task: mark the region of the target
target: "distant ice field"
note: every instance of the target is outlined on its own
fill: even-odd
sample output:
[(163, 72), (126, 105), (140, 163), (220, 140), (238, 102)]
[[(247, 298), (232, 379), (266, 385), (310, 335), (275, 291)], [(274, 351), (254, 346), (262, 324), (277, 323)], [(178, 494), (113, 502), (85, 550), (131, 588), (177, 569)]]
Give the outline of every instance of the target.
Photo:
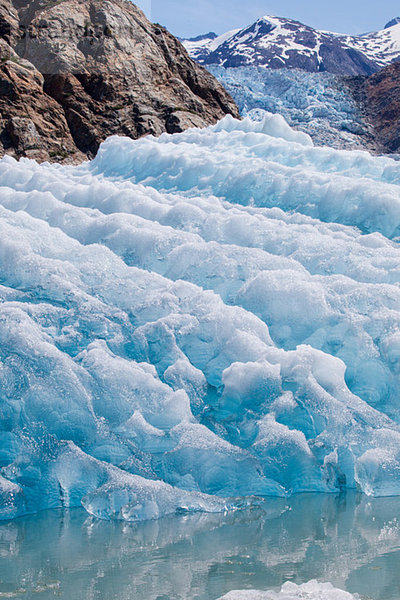
[(291, 126), (309, 134), (316, 145), (328, 146), (339, 149), (362, 149), (374, 147), (375, 141), (371, 126), (364, 118), (359, 107), (353, 98), (346, 78), (325, 72), (309, 73), (303, 70), (286, 68), (278, 69), (251, 66), (226, 68), (218, 65), (207, 65), (207, 69), (217, 78), (233, 97), (243, 116), (250, 116), (256, 120), (262, 118), (264, 111), (281, 114)]
[[(267, 113), (261, 122), (227, 118), (210, 128), (136, 140), (113, 137), (103, 143), (95, 160), (74, 167), (3, 158), (0, 163), (0, 517), (5, 519), (46, 508), (83, 505), (89, 513), (103, 519), (146, 520), (177, 512), (216, 512), (263, 504), (266, 498), (308, 491), (335, 492), (353, 488), (372, 496), (400, 495), (400, 246), (400, 164), (389, 158), (373, 157), (365, 152), (314, 147), (308, 134), (292, 130), (281, 116)], [(299, 591), (289, 587), (271, 598), (298, 598)], [(320, 598), (337, 597), (327, 587)]]

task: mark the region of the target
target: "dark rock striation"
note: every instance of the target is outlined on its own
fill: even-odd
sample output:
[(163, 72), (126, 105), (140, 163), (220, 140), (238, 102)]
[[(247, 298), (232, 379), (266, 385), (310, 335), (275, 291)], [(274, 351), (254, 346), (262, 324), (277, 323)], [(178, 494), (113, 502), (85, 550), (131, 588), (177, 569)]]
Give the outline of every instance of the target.
[(185, 41), (194, 42), (200, 42), (206, 40), (213, 40), (217, 38), (218, 37), (216, 33), (214, 32), (209, 32), (209, 33), (196, 36), (191, 38), (187, 38)]
[(400, 24), (400, 17), (395, 17), (385, 25), (384, 29), (387, 29), (396, 25)]
[(175, 133), (192, 126), (202, 127), (215, 122), (228, 113), (238, 116), (238, 110), (232, 99), (215, 78), (190, 58), (179, 41), (161, 26), (150, 23), (139, 9), (128, 0), (32, 0), (15, 0), (11, 9), (9, 0), (0, 0), (0, 115), (0, 153), (31, 157), (40, 160), (76, 161), (95, 155), (100, 144), (108, 135), (119, 134), (136, 138), (148, 134), (158, 135), (165, 131)]

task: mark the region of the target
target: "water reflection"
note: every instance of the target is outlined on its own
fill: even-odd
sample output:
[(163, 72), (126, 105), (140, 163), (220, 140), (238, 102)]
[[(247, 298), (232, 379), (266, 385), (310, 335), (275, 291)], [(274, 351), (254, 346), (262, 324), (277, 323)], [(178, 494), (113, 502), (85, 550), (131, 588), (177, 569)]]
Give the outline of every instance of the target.
[(400, 498), (370, 499), (352, 493), (340, 497), (313, 494), (293, 497), (289, 502), (281, 499), (269, 500), (266, 510), (256, 509), (225, 515), (204, 515), (178, 516), (136, 525), (94, 520), (82, 510), (48, 511), (0, 525), (0, 598), (42, 599), (63, 598), (70, 600), (142, 600), (183, 599), (214, 600), (231, 589), (280, 587), (288, 578), (299, 584), (313, 578), (331, 582), (336, 586), (379, 600), (400, 599), (400, 529), (398, 521)]

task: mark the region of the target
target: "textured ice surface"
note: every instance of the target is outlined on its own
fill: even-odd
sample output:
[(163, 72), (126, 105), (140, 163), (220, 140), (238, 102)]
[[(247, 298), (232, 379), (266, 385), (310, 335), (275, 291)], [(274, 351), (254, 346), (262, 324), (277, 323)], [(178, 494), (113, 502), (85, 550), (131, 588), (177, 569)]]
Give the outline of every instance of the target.
[(285, 583), (279, 592), (269, 591), (245, 590), (240, 590), (232, 591), (220, 598), (220, 600), (355, 600), (359, 597), (339, 589), (335, 588), (329, 583), (321, 583), (314, 580), (300, 585), (290, 582)]
[(353, 487), (371, 495), (400, 494), (400, 362), (400, 252), (396, 239), (400, 231), (400, 165), (389, 158), (375, 158), (366, 153), (315, 148), (307, 134), (292, 131), (280, 116), (267, 115), (263, 122), (237, 121), (228, 117), (212, 128), (134, 141), (113, 136), (103, 144), (95, 160), (74, 168), (6, 157), (0, 161), (0, 490), (2, 519), (46, 507), (84, 505), (88, 511), (103, 518), (140, 520), (178, 511), (224, 511), (257, 502), (260, 496), (282, 496), (302, 491), (335, 491)]
[(311, 135), (314, 142), (319, 145), (325, 145), (336, 148), (361, 149), (372, 142), (370, 127), (365, 121), (348, 88), (342, 78), (328, 73), (310, 73), (295, 69), (266, 69), (262, 67), (244, 67), (226, 68), (216, 65), (208, 65), (207, 69), (220, 81), (233, 97), (238, 105), (242, 115), (249, 116), (255, 119), (261, 118), (263, 111), (281, 114), (291, 126)]
[(279, 592), (269, 591), (245, 590), (240, 590), (232, 591), (220, 598), (220, 600), (355, 600), (359, 597), (333, 587), (330, 583), (320, 583), (313, 580), (300, 585), (290, 582), (285, 583)]

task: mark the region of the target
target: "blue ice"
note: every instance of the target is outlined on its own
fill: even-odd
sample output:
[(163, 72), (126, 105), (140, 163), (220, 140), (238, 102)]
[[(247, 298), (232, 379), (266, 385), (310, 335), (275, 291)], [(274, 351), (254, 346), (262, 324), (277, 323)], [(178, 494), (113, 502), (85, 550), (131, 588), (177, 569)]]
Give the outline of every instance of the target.
[(95, 160), (76, 166), (63, 166), (6, 157), (0, 161), (0, 518), (9, 518), (46, 508), (83, 505), (89, 513), (105, 519), (144, 520), (176, 512), (236, 510), (270, 496), (284, 496), (303, 491), (333, 492), (351, 488), (374, 496), (400, 495), (400, 286), (400, 186), (400, 164), (389, 158), (374, 157), (367, 153), (315, 147), (307, 134), (292, 130), (280, 115), (266, 114), (261, 122), (227, 118), (211, 128), (136, 140), (113, 137), (103, 143)]

